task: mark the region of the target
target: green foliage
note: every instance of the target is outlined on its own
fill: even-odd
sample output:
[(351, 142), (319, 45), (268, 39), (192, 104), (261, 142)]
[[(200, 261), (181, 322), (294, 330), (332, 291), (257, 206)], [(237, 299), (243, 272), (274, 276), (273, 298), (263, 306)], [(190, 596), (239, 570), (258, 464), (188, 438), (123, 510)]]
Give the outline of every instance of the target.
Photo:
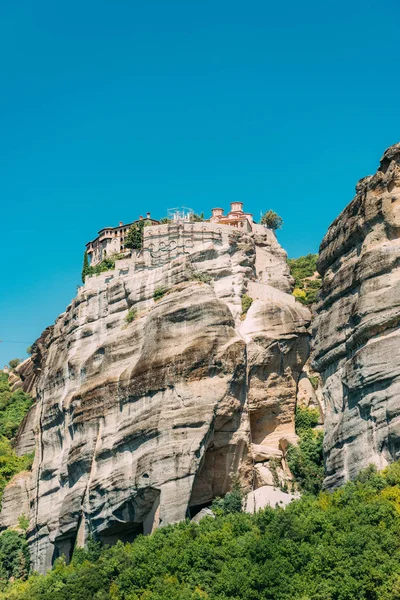
[(318, 387), (320, 383), (320, 379), (318, 375), (314, 375), (316, 376), (309, 376), (308, 379), (310, 380), (312, 387), (316, 390)]
[(295, 278), (295, 287), (302, 289), (304, 286), (304, 279), (308, 277), (312, 277), (317, 270), (317, 266), (318, 254), (308, 254), (308, 255), (300, 257), (296, 259), (288, 259), (288, 263), (290, 268), (291, 275)]
[(164, 217), (160, 219), (160, 224), (167, 224), (173, 221), (171, 219), (167, 217)]
[(142, 248), (143, 238), (144, 221), (140, 221), (138, 224), (134, 224), (129, 230), (125, 239), (125, 247), (129, 249), (135, 250), (139, 250)]
[(29, 525), (29, 521), (28, 517), (24, 514), (23, 514), (18, 517), (18, 526), (21, 530), (25, 531), (28, 529)]
[(7, 530), (0, 535), (0, 581), (7, 581), (12, 577), (25, 580), (29, 572), (29, 554), (27, 542), (24, 535), (22, 535), (15, 531)]
[(299, 436), (304, 430), (308, 430), (314, 428), (318, 424), (319, 420), (319, 411), (316, 409), (305, 408), (301, 407), (297, 407), (295, 415), (295, 426), (296, 432)]
[(136, 319), (137, 315), (137, 310), (132, 308), (130, 309), (129, 309), (127, 314), (125, 318), (126, 323), (128, 323), (128, 324), (132, 322)]
[(82, 276), (81, 274), (82, 281), (84, 284), (87, 275), (91, 274), (91, 269), (89, 264), (89, 260), (87, 251), (85, 251), (84, 254), (82, 272)]
[(16, 358), (9, 360), (9, 365), (10, 369), (14, 370), (21, 362), (21, 359), (17, 358)]
[(165, 288), (158, 288), (154, 291), (153, 298), (156, 302), (160, 300), (167, 294), (168, 290)]
[(28, 411), (32, 403), (32, 398), (27, 394), (20, 390), (11, 393), (9, 389), (0, 393), (0, 436), (3, 435), (10, 439), (14, 437), (21, 422)]
[(324, 476), (323, 455), (323, 432), (314, 430), (319, 420), (319, 410), (297, 407), (296, 410), (295, 420), (296, 432), (300, 437), (298, 446), (289, 446), (286, 457), (289, 468), (301, 490), (314, 494), (316, 494), (321, 490)]
[(307, 304), (307, 295), (304, 289), (296, 288), (293, 290), (293, 296), (298, 300), (304, 304)]
[(226, 494), (223, 498), (218, 497), (214, 499), (211, 508), (215, 515), (220, 516), (241, 512), (242, 512), (243, 508), (244, 497), (244, 493), (240, 484), (239, 480), (235, 478), (232, 485), (232, 490)]
[(197, 281), (208, 284), (212, 281), (212, 277), (207, 273), (201, 273), (197, 271), (192, 271), (190, 274), (189, 279), (195, 281)]
[(241, 299), (242, 314), (243, 316), (246, 315), (251, 306), (253, 302), (253, 299), (249, 296), (246, 294), (244, 294)]
[(260, 222), (266, 228), (274, 230), (281, 229), (283, 225), (283, 221), (281, 217), (275, 212), (269, 209), (267, 212), (262, 215)]
[(204, 214), (203, 212), (199, 214), (197, 214), (193, 213), (190, 220), (194, 222), (200, 222), (204, 221)]
[(139, 536), (132, 545), (119, 543), (112, 547), (102, 549), (92, 541), (86, 550), (76, 551), (69, 566), (60, 558), (51, 572), (44, 576), (32, 574), (27, 581), (10, 584), (0, 595), (1, 600), (267, 600), (398, 600), (400, 593), (400, 469), (398, 463), (380, 474), (369, 468), (354, 482), (331, 494), (321, 492), (318, 497), (306, 495), (286, 508), (267, 508), (254, 515), (236, 512), (202, 520), (199, 524), (187, 522), (161, 528), (149, 537)]
[(30, 346), (26, 349), (26, 351), (28, 355), (32, 355), (33, 350), (33, 346), (32, 345)]
[(295, 288), (293, 294), (299, 301), (306, 305), (311, 305), (316, 301), (319, 289), (321, 288), (321, 279), (308, 279), (314, 276), (317, 269), (318, 254), (308, 254), (308, 255), (295, 259), (289, 259), (288, 262), (291, 274), (295, 280)]
[(127, 234), (124, 244), (126, 248), (133, 250), (141, 250), (143, 243), (143, 235), (144, 227), (153, 225), (151, 221), (146, 219), (143, 219), (132, 225)]
[(117, 260), (124, 258), (124, 254), (116, 253), (105, 257), (101, 262), (94, 266), (90, 266), (86, 269), (85, 276), (95, 275), (115, 269), (115, 264)]
[(11, 391), (6, 374), (0, 371), (0, 503), (4, 488), (14, 475), (21, 471), (29, 469), (32, 463), (33, 457), (32, 455), (17, 456), (12, 448), (11, 441), (17, 432), (19, 426), (32, 404), (32, 398), (21, 390)]

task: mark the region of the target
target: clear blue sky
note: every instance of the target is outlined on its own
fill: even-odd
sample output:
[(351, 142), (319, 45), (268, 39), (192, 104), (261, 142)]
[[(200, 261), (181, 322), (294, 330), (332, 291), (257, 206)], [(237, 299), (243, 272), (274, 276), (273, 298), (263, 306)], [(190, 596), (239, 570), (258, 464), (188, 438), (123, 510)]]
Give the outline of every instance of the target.
[(278, 238), (292, 257), (316, 251), (329, 224), (352, 198), (357, 179), (374, 172), (384, 148), (400, 140), (399, 1), (339, 0), (332, 1), (204, 0), (111, 1), (72, 0), (68, 2), (4, 0), (0, 2), (0, 167), (2, 276), (0, 294), (0, 339), (23, 344), (0, 343), (0, 366), (15, 356), (23, 356), (26, 347), (62, 312), (73, 297), (79, 282), (84, 245), (101, 227), (129, 221), (150, 209), (154, 217), (162, 217), (169, 206), (184, 205), (207, 214), (213, 205), (227, 206), (231, 200), (244, 200), (246, 209), (257, 215), (271, 207), (282, 215), (285, 225)]

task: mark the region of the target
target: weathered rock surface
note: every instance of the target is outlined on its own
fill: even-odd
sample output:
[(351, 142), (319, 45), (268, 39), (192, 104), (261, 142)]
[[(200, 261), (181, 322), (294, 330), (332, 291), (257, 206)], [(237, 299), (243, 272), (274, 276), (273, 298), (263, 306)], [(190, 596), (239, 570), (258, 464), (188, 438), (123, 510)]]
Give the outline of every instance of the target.
[[(44, 572), (60, 553), (69, 557), (75, 544), (83, 544), (89, 534), (106, 543), (131, 539), (139, 532), (150, 532), (156, 527), (182, 519), (229, 491), (232, 474), (238, 473), (244, 485), (256, 483), (254, 460), (267, 471), (273, 458), (275, 471), (285, 478), (284, 457), (288, 441), (294, 439), (294, 414), (298, 378), (308, 355), (310, 312), (285, 291), (292, 289), (285, 256), (273, 233), (256, 225), (254, 234), (240, 233), (227, 226), (194, 225), (146, 227), (143, 254), (118, 262), (115, 271), (89, 278), (65, 313), (58, 318), (46, 341), (46, 351), (36, 385), (37, 401), (34, 423), (36, 445), (30, 492), (30, 526), (28, 534), (34, 569)], [(245, 319), (241, 314), (241, 297), (251, 291), (255, 299)], [(157, 303), (153, 298), (154, 291), (162, 288), (168, 292)], [(129, 324), (126, 319), (129, 310), (136, 317)]]
[(299, 498), (299, 494), (295, 495), (284, 492), (270, 485), (265, 485), (248, 493), (245, 500), (245, 511), (252, 514), (268, 506), (273, 508), (278, 507), (284, 507), (294, 500)]
[[(15, 371), (9, 375), (9, 382), (13, 391), (19, 389), (30, 394), (36, 401), (37, 391), (37, 383), (41, 374), (42, 365), (44, 365), (47, 353), (47, 346), (51, 339), (53, 327), (50, 327), (45, 330), (37, 341), (32, 345), (31, 356), (16, 367)], [(34, 452), (36, 443), (35, 438), (35, 430), (37, 418), (37, 406), (35, 402), (32, 406), (20, 426), (15, 439), (13, 443), (14, 449), (18, 455), (22, 455)]]
[(315, 347), (314, 366), (322, 375), (325, 406), (325, 425), (326, 487), (335, 487), (356, 476), (361, 469), (372, 463), (381, 468), (400, 457), (400, 232), (400, 143), (385, 151), (378, 172), (373, 176), (364, 178), (357, 185), (355, 198), (329, 228), (320, 248), (319, 270), (324, 279), (315, 324)]
[(31, 473), (25, 471), (17, 474), (5, 488), (2, 499), (2, 507), (0, 519), (0, 530), (8, 528), (18, 528), (20, 516), (28, 517), (30, 511), (29, 498), (30, 500)]

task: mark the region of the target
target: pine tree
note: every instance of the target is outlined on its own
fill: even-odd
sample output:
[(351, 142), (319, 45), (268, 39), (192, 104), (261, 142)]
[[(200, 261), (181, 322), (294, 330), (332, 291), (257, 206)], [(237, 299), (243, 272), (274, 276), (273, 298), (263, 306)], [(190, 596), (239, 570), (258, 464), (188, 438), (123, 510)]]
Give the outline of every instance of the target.
[(86, 250), (84, 254), (82, 273), (82, 282), (85, 283), (85, 279), (86, 277), (90, 272), (90, 267), (89, 263), (88, 254)]

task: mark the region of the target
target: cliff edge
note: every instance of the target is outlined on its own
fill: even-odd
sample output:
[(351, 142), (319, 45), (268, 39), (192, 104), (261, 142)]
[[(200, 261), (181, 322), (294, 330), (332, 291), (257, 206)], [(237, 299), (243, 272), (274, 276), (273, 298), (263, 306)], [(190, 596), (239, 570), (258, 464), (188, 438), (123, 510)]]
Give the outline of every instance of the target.
[(361, 180), (357, 185), (355, 198), (332, 224), (321, 244), (318, 270), (324, 278), (314, 325), (314, 367), (322, 374), (325, 409), (325, 429), (324, 448), (326, 467), (325, 485), (329, 488), (336, 487), (355, 477), (360, 470), (373, 463), (380, 469), (400, 457), (400, 364), (399, 359), (400, 329), (400, 143), (386, 150), (376, 174)]
[[(71, 304), (47, 332), (39, 370), (34, 379), (37, 400), (31, 420), (35, 444), (35, 459), (28, 487), (30, 524), (28, 534), (33, 568), (42, 572), (49, 568), (56, 557), (64, 554), (68, 559), (76, 545), (83, 545), (90, 535), (106, 544), (131, 540), (138, 534), (194, 515), (216, 497), (229, 491), (233, 474), (238, 474), (244, 484), (253, 489), (291, 479), (284, 457), (289, 443), (296, 443), (294, 417), (298, 379), (309, 353), (310, 312), (290, 295), (292, 283), (284, 253), (272, 232), (255, 225), (253, 232), (239, 232), (228, 226), (197, 223), (176, 225), (170, 224), (146, 228), (143, 252), (116, 263), (116, 270), (89, 277)], [(253, 299), (250, 308), (241, 304), (245, 295)]]

